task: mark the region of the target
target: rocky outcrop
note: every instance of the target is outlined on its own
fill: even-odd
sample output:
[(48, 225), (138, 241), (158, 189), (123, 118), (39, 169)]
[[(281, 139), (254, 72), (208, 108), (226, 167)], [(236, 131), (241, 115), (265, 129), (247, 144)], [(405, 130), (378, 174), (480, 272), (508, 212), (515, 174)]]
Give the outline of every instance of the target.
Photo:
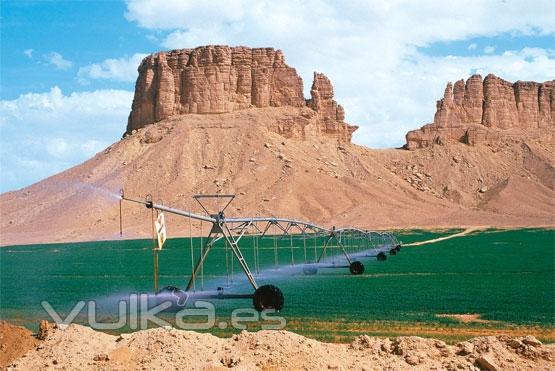
[(324, 120), (331, 120), (344, 121), (345, 116), (343, 107), (333, 100), (334, 95), (333, 88), (329, 79), (324, 74), (315, 72), (313, 84), (311, 90), (311, 99), (307, 102), (309, 107), (320, 112)]
[(344, 124), (344, 109), (333, 100), (333, 89), (329, 80), (325, 75), (316, 73), (311, 91), (312, 98), (306, 102), (303, 95), (303, 82), (296, 70), (285, 63), (283, 53), (272, 48), (257, 48), (218, 46), (204, 46), (193, 49), (183, 49), (157, 53), (147, 56), (138, 68), (139, 74), (136, 84), (135, 95), (127, 127), (127, 133), (172, 116), (186, 114), (214, 114), (231, 112), (250, 108), (279, 107), (286, 106), (302, 108), (308, 106), (318, 114), (322, 126), (320, 132), (336, 136), (341, 140), (350, 141), (352, 133), (357, 127)]
[(508, 132), (517, 130), (532, 131), (544, 129), (555, 129), (555, 80), (542, 83), (520, 81), (511, 83), (491, 74), (482, 81), (481, 75), (473, 75), (467, 81), (459, 80), (454, 85), (448, 82), (443, 98), (437, 102), (437, 108), (433, 123), (424, 126), (420, 129), (408, 132), (406, 136), (407, 143), (405, 148), (412, 149), (427, 147), (434, 144), (440, 144), (450, 141), (462, 142), (472, 145), (483, 142), (498, 140)]

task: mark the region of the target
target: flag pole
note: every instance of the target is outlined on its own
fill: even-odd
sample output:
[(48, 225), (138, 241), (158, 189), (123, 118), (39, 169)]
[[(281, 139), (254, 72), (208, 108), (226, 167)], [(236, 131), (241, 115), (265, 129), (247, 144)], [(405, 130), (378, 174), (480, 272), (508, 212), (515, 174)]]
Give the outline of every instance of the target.
[(122, 205), (124, 196), (124, 192), (123, 188), (121, 189), (120, 190), (120, 196), (121, 196), (119, 200), (119, 221), (120, 233), (120, 237), (124, 236), (123, 235), (122, 218)]
[(154, 290), (155, 294), (158, 294), (158, 257), (157, 240), (155, 232), (154, 210), (155, 209), (151, 209), (151, 225), (152, 229), (153, 251), (153, 264), (154, 286)]

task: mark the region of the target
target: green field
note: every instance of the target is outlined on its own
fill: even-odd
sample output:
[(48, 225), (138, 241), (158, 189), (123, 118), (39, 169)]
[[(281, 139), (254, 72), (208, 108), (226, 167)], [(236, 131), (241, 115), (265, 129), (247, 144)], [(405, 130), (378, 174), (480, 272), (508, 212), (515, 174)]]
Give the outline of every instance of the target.
[[(423, 246), (403, 248), (400, 253), (381, 263), (369, 258), (363, 259), (367, 270), (362, 276), (351, 276), (347, 269), (321, 269), (315, 276), (306, 276), (297, 270), (287, 268), (292, 259), (297, 263), (304, 262), (305, 254), (301, 239), (296, 239), (292, 251), (288, 239), (280, 240), (278, 262), (282, 269), (276, 273), (272, 269), (275, 262), (272, 238), (260, 240), (260, 284), (271, 283), (280, 287), (285, 296), (286, 303), (281, 315), (288, 320), (287, 329), (322, 339), (342, 341), (361, 333), (385, 335), (408, 334), (434, 335), (448, 339), (464, 338), (471, 334), (516, 331), (532, 332), (544, 340), (553, 341), (555, 329), (555, 283), (554, 230), (528, 229), (506, 231), (488, 230)], [(47, 315), (39, 304), (46, 299), (54, 308), (68, 310), (79, 300), (102, 300), (127, 293), (152, 291), (153, 282), (151, 240), (129, 240), (104, 242), (4, 247), (0, 251), (0, 318), (33, 328)], [(190, 241), (186, 239), (171, 239), (160, 254), (160, 285), (185, 286), (191, 267)], [(211, 254), (204, 268), (204, 287), (209, 290), (227, 284), (224, 246), (219, 244)], [(399, 231), (396, 236), (405, 243), (431, 239), (458, 231)], [(251, 307), (250, 299), (215, 300), (218, 318), (226, 318), (235, 307)], [(233, 283), (226, 292), (248, 293), (252, 291), (234, 263)], [(450, 318), (436, 316), (439, 314), (467, 314), (479, 314), (485, 322), (462, 323)], [(253, 239), (246, 238), (242, 243), (246, 259), (253, 266)], [(198, 257), (201, 240), (193, 239), (194, 251)], [(307, 250), (308, 259), (314, 258), (310, 239)], [(215, 329), (215, 333), (227, 333), (231, 331)], [(200, 278), (195, 287), (200, 290)]]

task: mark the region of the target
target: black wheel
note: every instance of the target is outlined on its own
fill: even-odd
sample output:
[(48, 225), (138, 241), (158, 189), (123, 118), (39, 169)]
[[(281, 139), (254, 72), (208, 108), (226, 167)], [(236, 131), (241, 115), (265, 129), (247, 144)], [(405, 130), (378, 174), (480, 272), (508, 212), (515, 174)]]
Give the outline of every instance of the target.
[(364, 265), (359, 261), (355, 261), (351, 263), (349, 267), (351, 274), (355, 275), (359, 275), (363, 273), (364, 273)]
[(398, 253), (401, 249), (401, 244), (399, 244), (395, 246), (395, 249)]
[(317, 267), (313, 265), (305, 265), (303, 268), (303, 273), (306, 275), (315, 275), (317, 272)]
[(283, 294), (279, 288), (273, 285), (263, 285), (256, 290), (253, 297), (253, 305), (257, 311), (261, 311), (265, 309), (274, 309), (279, 312), (283, 307), (284, 303), (284, 298)]
[(390, 250), (390, 255), (395, 255), (397, 254), (397, 250), (394, 248)]
[(377, 259), (379, 261), (385, 261), (387, 258), (386, 254), (384, 252), (380, 252), (379, 254), (378, 252)]

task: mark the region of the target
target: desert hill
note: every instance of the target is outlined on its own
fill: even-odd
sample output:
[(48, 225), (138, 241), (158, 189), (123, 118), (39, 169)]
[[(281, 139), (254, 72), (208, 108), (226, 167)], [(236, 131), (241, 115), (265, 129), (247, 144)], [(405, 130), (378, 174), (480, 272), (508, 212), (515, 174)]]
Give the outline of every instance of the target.
[[(322, 74), (315, 74), (310, 99), (302, 97), (302, 79), (286, 64), (280, 50), (209, 46), (154, 54), (146, 58), (140, 66), (134, 101), (124, 138), (82, 164), (20, 190), (0, 195), (0, 232), (2, 245), (119, 238), (118, 193), (122, 187), (128, 196), (142, 197), (150, 193), (154, 199), (178, 208), (198, 210), (190, 196), (200, 193), (236, 193), (237, 197), (227, 214), (237, 216), (273, 215), (294, 217), (325, 225), (350, 225), (378, 229), (478, 226), (553, 226), (555, 211), (554, 167), (555, 101), (553, 90), (548, 94), (549, 116), (538, 115), (536, 127), (513, 126), (493, 129), (504, 134), (492, 140), (478, 140), (470, 143), (445, 135), (439, 140), (433, 139), (415, 150), (397, 149), (373, 150), (351, 143), (351, 136), (356, 127), (345, 123), (343, 108), (334, 100), (331, 82)], [(148, 210), (124, 203), (124, 229), (126, 238), (149, 237), (150, 229)], [(190, 228), (188, 221), (168, 216), (167, 220), (169, 236), (186, 235)], [(190, 227), (199, 233), (199, 224)]]

